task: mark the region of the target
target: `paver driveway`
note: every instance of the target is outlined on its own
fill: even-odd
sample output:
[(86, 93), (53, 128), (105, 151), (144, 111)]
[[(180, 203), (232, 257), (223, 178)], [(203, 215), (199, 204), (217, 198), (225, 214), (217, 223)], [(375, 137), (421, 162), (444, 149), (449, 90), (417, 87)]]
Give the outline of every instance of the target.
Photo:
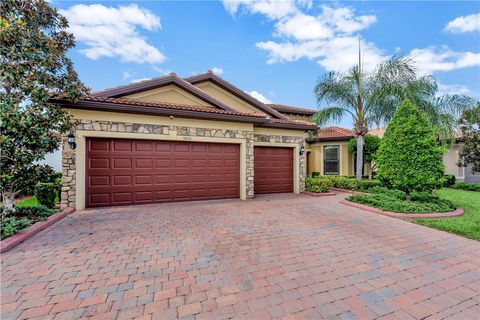
[(91, 210), (75, 213), (2, 256), (2, 319), (39, 317), (43, 318), (68, 319), (84, 317), (129, 319), (138, 317), (164, 319), (180, 317), (206, 319), (246, 318), (250, 319), (289, 318), (312, 319), (326, 318), (365, 319), (382, 317), (386, 319), (439, 318), (478, 319), (480, 280), (478, 271), (480, 248), (478, 242), (395, 219), (376, 215), (338, 204), (341, 196), (316, 198), (303, 195), (272, 195), (246, 201), (232, 200), (165, 204)]

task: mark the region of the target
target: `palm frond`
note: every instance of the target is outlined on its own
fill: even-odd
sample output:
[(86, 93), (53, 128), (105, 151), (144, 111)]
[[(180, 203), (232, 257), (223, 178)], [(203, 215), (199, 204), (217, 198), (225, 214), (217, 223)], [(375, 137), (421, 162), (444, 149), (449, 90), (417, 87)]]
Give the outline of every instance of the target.
[(330, 122), (339, 122), (342, 118), (347, 113), (352, 115), (352, 117), (355, 117), (353, 113), (351, 111), (344, 108), (336, 107), (328, 107), (321, 110), (314, 115), (310, 120), (316, 123), (320, 126), (322, 126)]
[(318, 106), (323, 102), (324, 102), (346, 108), (351, 108), (355, 106), (356, 97), (352, 89), (352, 84), (345, 80), (339, 73), (334, 72), (330, 72), (325, 74), (318, 80), (314, 90), (316, 97)]

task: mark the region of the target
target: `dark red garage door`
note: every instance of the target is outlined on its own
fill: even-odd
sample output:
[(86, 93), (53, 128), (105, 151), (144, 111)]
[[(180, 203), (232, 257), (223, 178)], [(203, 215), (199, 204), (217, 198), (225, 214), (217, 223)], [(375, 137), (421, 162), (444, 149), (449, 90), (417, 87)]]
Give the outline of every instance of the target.
[(254, 147), (254, 190), (255, 194), (277, 193), (282, 193), (293, 192), (293, 148), (267, 147)]
[(235, 144), (228, 144), (142, 140), (116, 139), (102, 139), (92, 138), (87, 140), (86, 201), (87, 207), (107, 206), (180, 201), (231, 198), (239, 197), (239, 146)]

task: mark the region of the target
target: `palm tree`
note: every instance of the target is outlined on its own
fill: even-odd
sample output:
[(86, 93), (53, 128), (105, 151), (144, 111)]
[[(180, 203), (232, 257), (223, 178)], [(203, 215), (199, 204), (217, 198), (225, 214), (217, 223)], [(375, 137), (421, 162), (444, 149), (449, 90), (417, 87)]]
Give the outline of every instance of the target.
[(356, 174), (357, 181), (362, 179), (364, 138), (372, 124), (385, 125), (393, 116), (401, 101), (408, 98), (427, 114), (432, 126), (439, 128), (439, 132), (445, 133), (452, 132), (455, 128), (457, 116), (473, 105), (471, 98), (456, 95), (436, 97), (437, 83), (432, 76), (417, 77), (412, 59), (400, 56), (394, 56), (379, 65), (371, 71), (363, 70), (361, 64), (361, 56), (359, 51), (359, 64), (350, 68), (346, 73), (332, 72), (324, 74), (318, 81), (314, 90), (318, 104), (327, 103), (331, 105), (323, 108), (311, 119), (321, 126), (331, 121), (337, 122), (347, 115), (351, 116), (357, 141)]

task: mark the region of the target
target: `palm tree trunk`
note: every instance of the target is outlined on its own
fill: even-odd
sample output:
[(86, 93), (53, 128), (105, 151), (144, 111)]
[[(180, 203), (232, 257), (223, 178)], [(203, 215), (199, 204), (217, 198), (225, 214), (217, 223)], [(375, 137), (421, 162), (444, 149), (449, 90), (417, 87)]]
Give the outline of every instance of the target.
[(364, 143), (364, 139), (363, 135), (358, 135), (356, 139), (357, 139), (357, 145), (356, 172), (356, 179), (360, 182), (362, 178), (363, 164), (363, 153)]

